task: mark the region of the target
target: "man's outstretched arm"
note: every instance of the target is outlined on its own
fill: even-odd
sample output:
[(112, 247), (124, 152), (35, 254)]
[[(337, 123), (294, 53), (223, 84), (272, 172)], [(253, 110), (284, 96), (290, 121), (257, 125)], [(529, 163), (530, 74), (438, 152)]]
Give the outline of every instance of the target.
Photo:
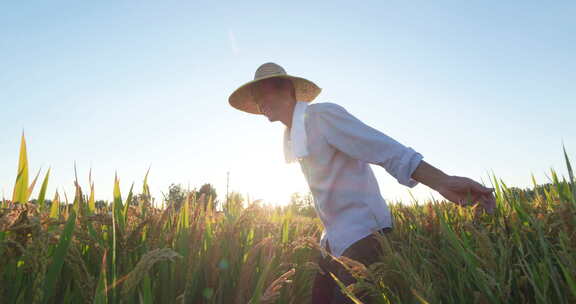
[(471, 179), (464, 177), (448, 175), (433, 166), (422, 160), (411, 176), (415, 180), (424, 184), (440, 193), (445, 198), (459, 205), (467, 205), (470, 201), (479, 202), (484, 209), (489, 213), (493, 213), (495, 206), (495, 199), (492, 193), (494, 189), (485, 187)]
[(423, 157), (412, 149), (403, 145), (385, 134), (365, 124), (348, 112), (341, 106), (330, 103), (325, 103), (320, 107), (309, 113), (315, 116), (311, 119), (322, 125), (325, 138), (330, 145), (353, 158), (384, 167), (386, 171), (396, 178), (400, 184), (412, 187), (420, 182), (439, 192), (447, 199), (457, 204), (464, 205), (471, 201), (480, 201), (487, 212), (492, 213), (495, 206), (495, 200), (492, 194), (493, 189), (487, 188), (468, 178), (448, 175), (422, 160)]

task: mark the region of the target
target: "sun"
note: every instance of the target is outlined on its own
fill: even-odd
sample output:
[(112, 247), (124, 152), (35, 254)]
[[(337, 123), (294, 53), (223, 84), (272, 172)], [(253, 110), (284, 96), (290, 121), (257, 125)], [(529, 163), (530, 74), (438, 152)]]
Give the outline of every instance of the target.
[(291, 196), (294, 192), (307, 193), (309, 188), (298, 164), (287, 164), (282, 162), (274, 165), (268, 165), (254, 166), (249, 170), (245, 170), (241, 171), (236, 175), (233, 188), (242, 189), (244, 195), (248, 193), (251, 201), (260, 199), (265, 203), (277, 205), (284, 205), (289, 202)]

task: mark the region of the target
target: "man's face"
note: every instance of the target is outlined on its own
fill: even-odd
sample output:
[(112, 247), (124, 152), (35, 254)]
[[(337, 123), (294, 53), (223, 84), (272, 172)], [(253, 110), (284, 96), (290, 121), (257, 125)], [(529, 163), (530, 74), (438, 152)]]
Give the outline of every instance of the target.
[(253, 92), (255, 101), (257, 104), (262, 114), (266, 116), (269, 120), (271, 122), (280, 120), (283, 116), (287, 115), (290, 110), (290, 104), (292, 103), (291, 92), (288, 87), (277, 87), (271, 79), (267, 79), (259, 82), (254, 88)]

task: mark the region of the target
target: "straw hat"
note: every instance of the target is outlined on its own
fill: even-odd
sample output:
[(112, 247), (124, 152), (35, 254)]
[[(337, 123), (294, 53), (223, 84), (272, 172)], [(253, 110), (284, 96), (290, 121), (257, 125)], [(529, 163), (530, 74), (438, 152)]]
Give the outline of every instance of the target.
[(230, 95), (229, 100), (230, 105), (237, 109), (254, 114), (261, 114), (258, 110), (252, 94), (251, 87), (256, 83), (262, 80), (277, 77), (285, 78), (291, 80), (295, 89), (296, 100), (299, 101), (310, 102), (316, 98), (322, 89), (312, 82), (306, 79), (289, 75), (286, 72), (280, 65), (270, 62), (262, 65), (257, 69), (253, 80), (246, 83), (237, 89)]

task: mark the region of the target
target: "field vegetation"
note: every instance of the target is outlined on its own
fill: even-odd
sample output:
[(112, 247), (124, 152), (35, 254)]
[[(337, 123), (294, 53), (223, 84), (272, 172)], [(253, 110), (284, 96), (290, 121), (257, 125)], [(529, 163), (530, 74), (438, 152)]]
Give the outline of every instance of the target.
[[(24, 137), (22, 137), (17, 175), (12, 198), (2, 199), (0, 217), (0, 303), (308, 303), (321, 249), (317, 245), (323, 226), (306, 205), (264, 206), (256, 202), (246, 203), (238, 193), (222, 200), (222, 208), (215, 209), (213, 197), (186, 191), (179, 203), (171, 202), (171, 196), (167, 196), (163, 209), (152, 206), (147, 173), (143, 176), (143, 189), (132, 189), (124, 196), (120, 191), (120, 181), (115, 177), (112, 202), (96, 204), (93, 181), (83, 188), (76, 180), (74, 196), (69, 198), (59, 192), (47, 194), (50, 171), (30, 177)], [(493, 216), (483, 213), (476, 207), (461, 207), (445, 201), (431, 201), (413, 204), (390, 203), (396, 227), (391, 234), (378, 237), (384, 252), (379, 262), (366, 266), (351, 260), (340, 259), (359, 281), (344, 289), (358, 304), (355, 294), (368, 293), (375, 295), (380, 303), (576, 303), (576, 185), (568, 157), (564, 151), (569, 175), (567, 179), (551, 171), (549, 186), (540, 186), (534, 179), (534, 188), (523, 191), (509, 187), (495, 176), (492, 180), (498, 206)]]

